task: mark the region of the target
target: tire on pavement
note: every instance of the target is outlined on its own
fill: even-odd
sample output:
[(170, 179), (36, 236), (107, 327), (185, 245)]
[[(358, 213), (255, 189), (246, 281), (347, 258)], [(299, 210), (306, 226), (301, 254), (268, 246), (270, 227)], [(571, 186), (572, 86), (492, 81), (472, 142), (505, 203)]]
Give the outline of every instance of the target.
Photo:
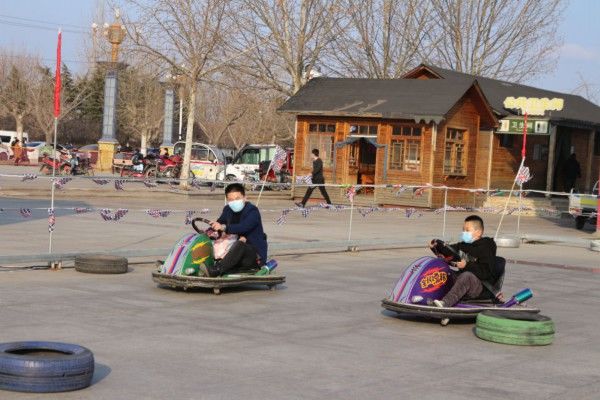
[(517, 345), (548, 345), (552, 343), (554, 337), (555, 329), (554, 323), (549, 317), (534, 313), (522, 313), (516, 314), (505, 311), (485, 311), (477, 315), (475, 331), (476, 336), (482, 339), (498, 343)]
[(495, 240), (497, 247), (508, 248), (516, 248), (520, 247), (520, 239), (516, 237), (506, 236), (504, 237), (500, 237)]
[(13, 391), (45, 393), (71, 391), (85, 388), (91, 384), (94, 371), (94, 358), (92, 352), (88, 349), (79, 345), (53, 342), (33, 341), (29, 342), (0, 343), (0, 389)]
[(108, 255), (83, 255), (75, 257), (75, 270), (79, 272), (101, 274), (120, 274), (128, 272), (128, 258)]

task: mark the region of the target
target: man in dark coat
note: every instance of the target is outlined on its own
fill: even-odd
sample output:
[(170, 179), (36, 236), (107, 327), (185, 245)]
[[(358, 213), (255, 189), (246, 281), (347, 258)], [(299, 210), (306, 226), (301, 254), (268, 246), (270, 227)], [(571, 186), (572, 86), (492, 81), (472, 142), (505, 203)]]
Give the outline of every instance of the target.
[[(314, 184), (323, 185), (325, 182), (323, 172), (323, 163), (319, 156), (319, 149), (313, 149), (312, 152), (313, 165), (312, 172), (312, 183)], [(304, 208), (307, 202), (315, 188), (318, 187), (327, 204), (332, 204), (327, 192), (324, 186), (309, 186), (301, 203), (296, 203), (297, 206)]]
[(259, 269), (266, 262), (268, 248), (266, 236), (264, 232), (260, 212), (256, 206), (246, 201), (244, 185), (237, 183), (232, 183), (226, 187), (225, 191), (227, 203), (217, 221), (210, 224), (215, 231), (222, 231), (226, 233), (239, 235), (239, 239), (232, 246), (222, 260), (217, 261), (214, 266), (200, 265), (199, 269), (206, 277), (215, 277), (233, 271), (249, 271)]
[(564, 188), (565, 192), (569, 192), (574, 189), (577, 178), (581, 178), (581, 170), (579, 162), (576, 159), (575, 153), (572, 153), (566, 162), (564, 168), (565, 184)]

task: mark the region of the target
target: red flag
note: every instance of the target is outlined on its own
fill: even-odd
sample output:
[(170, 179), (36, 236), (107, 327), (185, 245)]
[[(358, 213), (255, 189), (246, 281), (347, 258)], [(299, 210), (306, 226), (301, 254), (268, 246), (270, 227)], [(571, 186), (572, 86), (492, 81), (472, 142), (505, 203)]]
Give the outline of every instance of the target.
[(61, 81), (61, 42), (62, 34), (60, 29), (58, 35), (57, 53), (56, 70), (55, 80), (54, 99), (54, 114), (55, 118), (58, 118), (60, 114), (60, 103)]
[(526, 150), (527, 130), (527, 125), (528, 115), (526, 111), (524, 115), (524, 120), (523, 137), (522, 150), (521, 155), (522, 153), (522, 158), (525, 158), (526, 154)]

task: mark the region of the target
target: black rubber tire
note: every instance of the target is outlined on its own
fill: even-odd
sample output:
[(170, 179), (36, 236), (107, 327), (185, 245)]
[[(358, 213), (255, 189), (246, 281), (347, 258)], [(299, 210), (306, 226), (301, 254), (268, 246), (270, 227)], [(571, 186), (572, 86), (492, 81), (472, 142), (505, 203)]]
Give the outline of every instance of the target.
[(584, 228), (587, 218), (583, 216), (577, 216), (575, 219), (575, 223), (576, 229), (581, 230)]
[(525, 313), (517, 314), (501, 311), (485, 311), (477, 315), (475, 333), (479, 338), (490, 341), (499, 343), (517, 345), (547, 345), (552, 343), (554, 337), (555, 329), (554, 323), (549, 317), (535, 313)]
[(128, 258), (108, 255), (84, 255), (75, 257), (75, 270), (79, 272), (99, 274), (120, 274), (128, 272)]
[[(81, 346), (72, 344), (51, 342), (13, 342), (0, 344), (0, 389), (13, 391), (46, 393), (70, 391), (85, 388), (91, 384), (94, 371), (94, 357), (90, 350)], [(48, 353), (43, 356), (28, 353), (47, 351)]]

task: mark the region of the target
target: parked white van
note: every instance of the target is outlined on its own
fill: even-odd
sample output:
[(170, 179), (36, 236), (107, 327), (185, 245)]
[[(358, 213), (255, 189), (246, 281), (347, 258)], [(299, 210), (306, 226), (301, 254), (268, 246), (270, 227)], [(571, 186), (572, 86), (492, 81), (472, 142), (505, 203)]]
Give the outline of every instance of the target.
[(219, 173), (218, 178), (220, 180), (234, 180), (243, 181), (246, 173), (252, 173), (258, 169), (261, 162), (272, 160), (274, 156), (276, 148), (275, 144), (264, 145), (258, 144), (251, 144), (243, 147), (238, 153), (231, 163), (226, 166), (225, 170)]
[[(224, 169), (225, 161), (225, 157), (220, 149), (216, 146), (195, 142), (192, 146), (192, 150), (190, 164), (190, 169), (194, 176), (199, 179), (213, 180), (217, 179), (217, 175)], [(174, 154), (178, 154), (183, 155), (185, 147), (185, 142), (178, 142), (174, 144)]]
[[(16, 137), (18, 136), (16, 131), (10, 131), (0, 130), (0, 161), (5, 161), (12, 157), (13, 153), (11, 146), (11, 144)], [(28, 141), (28, 133), (24, 132), (22, 136), (25, 141)]]

